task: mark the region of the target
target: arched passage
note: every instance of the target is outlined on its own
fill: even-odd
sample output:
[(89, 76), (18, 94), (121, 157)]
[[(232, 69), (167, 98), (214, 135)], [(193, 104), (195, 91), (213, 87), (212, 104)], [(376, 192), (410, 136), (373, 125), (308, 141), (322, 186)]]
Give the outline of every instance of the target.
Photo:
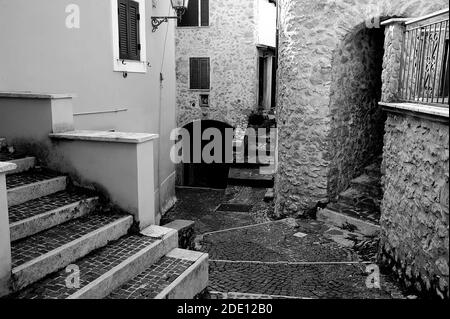
[(329, 201), (332, 182), (330, 178), (332, 168), (330, 164), (332, 160), (330, 141), (331, 135), (331, 93), (333, 70), (333, 58), (343, 39), (372, 17), (417, 17), (448, 7), (447, 1), (442, 0), (417, 1), (412, 3), (407, 0), (372, 0), (363, 2), (355, 0), (332, 2), (324, 0), (311, 1), (303, 0), (278, 0), (280, 25), (279, 34), (279, 59), (277, 101), (277, 121), (279, 129), (278, 152), (278, 167), (275, 187), (277, 191), (276, 206), (276, 216), (302, 215)]
[[(190, 160), (189, 163), (182, 163), (182, 172), (180, 177), (182, 186), (215, 188), (217, 189), (226, 188), (230, 163), (227, 161), (232, 154), (232, 143), (234, 128), (228, 124), (223, 122), (212, 120), (203, 120), (189, 123), (183, 127), (188, 132), (190, 137), (189, 144), (183, 143), (183, 147), (189, 147)], [(208, 136), (203, 138), (206, 131), (212, 132), (215, 131), (220, 140), (215, 141), (216, 146), (209, 154), (217, 158), (211, 163), (201, 156), (204, 152), (206, 147), (212, 142), (213, 136)], [(195, 144), (199, 142), (200, 147), (196, 149)]]
[(333, 54), (332, 61), (332, 82), (330, 96), (330, 112), (329, 149), (330, 159), (328, 181), (328, 193), (330, 200), (348, 187), (351, 180), (361, 174), (365, 167), (375, 161), (382, 153), (383, 147), (384, 125), (386, 117), (378, 103), (381, 99), (382, 79), (382, 69), (384, 50), (384, 28), (368, 28), (364, 23), (356, 27), (341, 40)]

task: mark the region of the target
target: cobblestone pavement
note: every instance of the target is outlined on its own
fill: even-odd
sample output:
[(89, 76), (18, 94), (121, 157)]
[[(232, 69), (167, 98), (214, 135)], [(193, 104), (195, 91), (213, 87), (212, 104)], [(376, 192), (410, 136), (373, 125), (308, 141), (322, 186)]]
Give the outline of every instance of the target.
[[(358, 261), (358, 257), (351, 249), (341, 246), (329, 238), (322, 236), (320, 232), (324, 227), (323, 225), (315, 222), (307, 223), (301, 223), (293, 221), (296, 224), (289, 224), (289, 220), (264, 224), (257, 226), (217, 233), (208, 234), (204, 236), (201, 242), (202, 247), (201, 251), (208, 252), (211, 260), (250, 261), (279, 262), (331, 262)], [(304, 236), (301, 238), (295, 236)]]
[(213, 262), (210, 265), (210, 290), (221, 292), (236, 292), (250, 294), (263, 294), (271, 296), (278, 296), (306, 298), (357, 299), (361, 298), (380, 299), (389, 299), (398, 293), (394, 286), (385, 284), (382, 290), (367, 288), (365, 283), (367, 276), (364, 265), (359, 264), (265, 264)]
[[(231, 187), (224, 191), (203, 191), (183, 189), (178, 191), (179, 202), (176, 209), (169, 214), (174, 219), (193, 219), (197, 224), (197, 249), (210, 254), (210, 284), (202, 298), (227, 299), (284, 298), (350, 298), (354, 299), (403, 298), (402, 293), (389, 275), (380, 274), (381, 289), (369, 289), (366, 284), (367, 277), (366, 267), (376, 260), (377, 241), (343, 230), (334, 228), (313, 220), (301, 220), (287, 219), (279, 221), (269, 221), (272, 205), (263, 201), (265, 189), (255, 189), (240, 187)], [(250, 212), (221, 212), (214, 210), (222, 203), (252, 205)]]
[[(217, 190), (203, 189), (183, 188), (177, 189), (177, 195), (178, 201), (175, 206), (164, 218), (165, 220), (184, 219), (195, 221), (195, 230), (197, 234), (201, 234), (222, 229), (226, 229), (240, 226), (251, 225), (263, 221), (268, 221), (265, 210), (272, 205), (263, 202), (264, 196), (266, 189), (255, 189), (243, 187), (232, 187), (226, 190)], [(253, 206), (250, 212), (224, 212), (216, 211), (217, 207), (224, 203), (231, 203), (235, 204), (240, 203)]]

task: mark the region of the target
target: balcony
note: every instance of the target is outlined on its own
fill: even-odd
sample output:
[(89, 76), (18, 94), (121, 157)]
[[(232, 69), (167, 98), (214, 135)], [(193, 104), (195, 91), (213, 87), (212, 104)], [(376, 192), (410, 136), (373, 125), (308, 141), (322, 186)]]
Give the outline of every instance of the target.
[(449, 10), (447, 9), (424, 17), (410, 20), (406, 23), (401, 57), (399, 95), (401, 102), (405, 102), (434, 105), (449, 108)]

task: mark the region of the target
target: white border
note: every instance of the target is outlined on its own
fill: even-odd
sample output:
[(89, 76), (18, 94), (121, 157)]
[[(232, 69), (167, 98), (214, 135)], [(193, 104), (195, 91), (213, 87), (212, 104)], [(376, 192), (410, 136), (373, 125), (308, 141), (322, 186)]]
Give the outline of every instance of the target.
[(118, 13), (118, 9), (117, 0), (111, 0), (112, 31), (113, 57), (113, 70), (116, 72), (147, 73), (146, 30), (146, 0), (133, 0), (139, 3), (140, 25), (139, 24), (140, 32), (140, 45), (141, 43), (140, 61), (125, 60), (123, 65), (123, 60), (120, 59), (119, 44), (119, 40)]

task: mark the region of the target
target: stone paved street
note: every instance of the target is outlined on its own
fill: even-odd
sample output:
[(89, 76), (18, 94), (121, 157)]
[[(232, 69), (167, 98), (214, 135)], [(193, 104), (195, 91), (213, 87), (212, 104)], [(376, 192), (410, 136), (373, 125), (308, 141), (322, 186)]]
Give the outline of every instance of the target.
[[(381, 289), (369, 289), (366, 285), (367, 274), (366, 267), (374, 261), (378, 243), (361, 236), (328, 226), (317, 221), (288, 219), (273, 221), (269, 219), (273, 205), (263, 201), (266, 189), (233, 186), (223, 191), (202, 189), (178, 189), (177, 194), (179, 201), (174, 209), (167, 215), (167, 219), (190, 219), (196, 221), (196, 249), (210, 254), (210, 281), (208, 289), (201, 297), (206, 298), (222, 299), (289, 298), (403, 298), (401, 291), (388, 275), (381, 275)], [(223, 212), (215, 210), (223, 203), (252, 205), (250, 212)]]

